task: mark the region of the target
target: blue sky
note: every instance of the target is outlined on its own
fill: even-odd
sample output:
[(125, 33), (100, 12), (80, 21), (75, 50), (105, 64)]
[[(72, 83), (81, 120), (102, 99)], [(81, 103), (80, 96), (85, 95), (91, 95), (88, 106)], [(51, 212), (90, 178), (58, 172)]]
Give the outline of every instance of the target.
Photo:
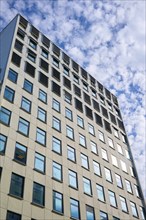
[(132, 1), (121, 0), (121, 1), (116, 0), (112, 1), (76, 0), (71, 1), (65, 0), (43, 0), (39, 1), (35, 0), (0, 0), (0, 24), (1, 28), (5, 27), (8, 22), (19, 12), (28, 19), (35, 26), (42, 32), (47, 35), (50, 39), (67, 52), (75, 61), (81, 65), (91, 74), (115, 94), (118, 98), (122, 113), (123, 118), (137, 169), (145, 197), (146, 199), (146, 157), (145, 153), (146, 145), (145, 141), (146, 131), (146, 107), (145, 103), (146, 95), (146, 81), (145, 72), (146, 66), (145, 62), (146, 58), (145, 47), (146, 28), (145, 20), (146, 14), (145, 10), (146, 6), (146, 2), (142, 0)]

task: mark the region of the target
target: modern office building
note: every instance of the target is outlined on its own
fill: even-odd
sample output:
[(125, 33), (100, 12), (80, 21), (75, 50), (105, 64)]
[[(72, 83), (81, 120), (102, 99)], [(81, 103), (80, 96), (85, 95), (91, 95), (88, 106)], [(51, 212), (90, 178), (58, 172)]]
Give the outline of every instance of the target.
[(0, 111), (1, 115), (0, 122), (1, 120), (0, 137), (1, 141), (0, 154), (0, 170), (1, 184), (0, 188), (1, 192), (0, 197), (0, 219), (15, 220), (35, 220), (33, 219), (50, 220), (78, 219), (85, 220), (122, 220), (145, 219), (145, 207), (144, 200), (122, 120), (117, 98), (85, 70), (32, 25), (24, 18), (18, 14), (2, 31), (0, 37), (1, 55), (0, 53), (1, 63), (1, 107)]

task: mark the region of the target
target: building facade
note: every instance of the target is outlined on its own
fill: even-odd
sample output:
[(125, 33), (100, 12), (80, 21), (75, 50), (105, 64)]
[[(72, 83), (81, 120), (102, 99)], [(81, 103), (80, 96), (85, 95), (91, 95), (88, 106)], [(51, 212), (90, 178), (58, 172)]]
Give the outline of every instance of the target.
[(1, 107), (0, 111), (1, 115), (0, 119), (1, 123), (0, 136), (1, 141), (0, 154), (1, 193), (0, 212), (0, 219), (16, 220), (25, 219), (29, 220), (40, 219), (45, 220), (72, 219), (93, 220), (97, 219), (102, 220), (145, 219), (145, 215), (144, 200), (125, 131), (118, 103), (117, 98), (93, 77), (88, 73), (52, 42), (25, 19), (21, 15), (17, 15), (2, 31), (0, 36), (1, 52)]

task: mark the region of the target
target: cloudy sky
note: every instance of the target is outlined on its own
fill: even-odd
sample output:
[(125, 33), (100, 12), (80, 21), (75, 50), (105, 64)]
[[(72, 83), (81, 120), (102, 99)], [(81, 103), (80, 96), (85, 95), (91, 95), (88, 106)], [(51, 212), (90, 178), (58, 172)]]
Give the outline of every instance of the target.
[(146, 66), (145, 62), (146, 58), (145, 48), (146, 42), (145, 43), (146, 31), (145, 27), (146, 11), (145, 13), (146, 4), (145, 0), (110, 0), (106, 1), (102, 0), (46, 0), (0, 0), (0, 24), (1, 28), (5, 27), (8, 22), (19, 12), (28, 19), (35, 26), (42, 32), (47, 35), (50, 39), (63, 49), (78, 63), (82, 66), (99, 81), (118, 97), (119, 102), (130, 143), (135, 162), (143, 190), (146, 199), (146, 185), (145, 178), (146, 166), (145, 151), (146, 145), (145, 141), (146, 123), (145, 101), (146, 97), (146, 83), (145, 72)]

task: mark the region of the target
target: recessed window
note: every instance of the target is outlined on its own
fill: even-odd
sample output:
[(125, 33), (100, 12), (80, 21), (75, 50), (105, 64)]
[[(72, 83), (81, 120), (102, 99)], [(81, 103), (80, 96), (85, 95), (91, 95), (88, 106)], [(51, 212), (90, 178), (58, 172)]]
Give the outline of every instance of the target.
[(36, 55), (32, 50), (28, 49), (28, 53), (27, 58), (33, 62), (37, 61), (36, 60)]
[(105, 201), (104, 190), (103, 186), (102, 186), (98, 184), (96, 184), (97, 195), (98, 199), (99, 200), (103, 202)]
[(138, 186), (134, 184), (135, 192), (137, 197), (140, 197), (140, 193), (139, 188)]
[(52, 174), (54, 179), (61, 181), (62, 181), (62, 165), (59, 164), (55, 162), (53, 162), (53, 169)]
[(138, 212), (137, 211), (136, 204), (134, 202), (130, 202), (132, 213), (134, 217), (138, 217)]
[(113, 220), (120, 220), (120, 219), (114, 216), (113, 215)]
[(100, 96), (100, 100), (101, 104), (105, 104), (105, 100), (104, 97)]
[(80, 134), (79, 135), (79, 144), (84, 147), (86, 147), (86, 139), (84, 135)]
[(16, 142), (15, 149), (14, 159), (18, 162), (23, 163), (21, 164), (26, 164), (27, 154), (27, 148), (21, 144), (17, 143)]
[(71, 81), (67, 78), (64, 76), (63, 78), (63, 82), (64, 86), (68, 88), (70, 91), (71, 89)]
[(39, 100), (43, 101), (41, 102), (47, 103), (47, 93), (41, 90), (39, 90), (39, 97), (38, 95)]
[(67, 103), (71, 104), (72, 100), (72, 95), (69, 93), (65, 91), (64, 92), (64, 99)]
[(14, 83), (18, 83), (17, 82), (18, 72), (17, 74), (14, 70), (10, 69), (9, 68), (8, 79)]
[(15, 91), (10, 88), (6, 86), (5, 89), (4, 94), (4, 98), (10, 102), (12, 102), (13, 104), (14, 99)]
[(116, 118), (113, 114), (109, 113), (110, 114), (110, 118), (112, 123), (117, 124), (116, 119)]
[(80, 111), (83, 112), (83, 107), (82, 102), (75, 98), (75, 108)]
[(70, 109), (66, 108), (65, 109), (65, 114), (66, 118), (67, 118), (72, 121), (73, 119), (72, 111)]
[(52, 108), (58, 112), (60, 112), (60, 102), (59, 102), (55, 99), (53, 99), (52, 102)]
[(87, 85), (84, 81), (83, 84), (83, 89), (87, 91), (88, 91), (88, 83)]
[(50, 41), (46, 36), (42, 35), (42, 39), (41, 39), (44, 46), (46, 46), (48, 49), (50, 45)]
[(49, 64), (45, 61), (42, 59), (40, 59), (40, 66), (44, 71), (48, 73), (49, 68)]
[(107, 101), (108, 109), (112, 110), (112, 105), (109, 101), (108, 103)]
[(56, 191), (53, 191), (53, 211), (60, 213), (63, 213), (63, 194), (60, 193)]
[(122, 179), (120, 175), (116, 174), (115, 173), (116, 182), (118, 187), (123, 188)]
[(60, 72), (58, 71), (54, 68), (52, 68), (52, 77), (59, 81), (60, 81)]
[(104, 135), (101, 131), (98, 131), (99, 139), (100, 141), (105, 142)]
[(36, 141), (41, 144), (44, 145), (46, 145), (46, 132), (43, 130), (39, 128), (37, 128), (36, 133)]
[(53, 91), (56, 95), (61, 96), (61, 89), (59, 85), (52, 81), (52, 93)]
[(53, 57), (52, 61), (53, 65), (59, 68), (59, 61)]
[(7, 109), (3, 107), (0, 107), (0, 122), (6, 125), (9, 125), (10, 123), (11, 113), (12, 112)]
[(91, 141), (90, 140), (91, 151), (96, 154), (98, 154), (97, 145), (95, 142)]
[(29, 42), (29, 46), (30, 46), (34, 49), (36, 50), (37, 48), (37, 43), (32, 39), (30, 39)]
[(118, 167), (118, 163), (117, 158), (113, 155), (111, 155), (112, 163), (114, 166)]
[(49, 78), (44, 74), (40, 72), (39, 71), (39, 76), (38, 81), (44, 86), (48, 88), (48, 84)]
[(63, 69), (63, 73), (68, 76), (69, 76), (69, 69), (64, 66)]
[(29, 130), (30, 122), (29, 122), (22, 118), (19, 118), (18, 129), (19, 132), (27, 136), (29, 135)]
[(21, 108), (25, 111), (29, 113), (31, 112), (31, 101), (27, 99), (24, 97), (22, 97), (21, 106)]
[(96, 91), (92, 89), (91, 90), (92, 96), (96, 98), (97, 96)]
[(44, 122), (46, 122), (46, 120), (47, 112), (43, 109), (39, 107), (38, 106), (38, 111), (37, 115), (38, 119), (39, 119)]
[(78, 86), (74, 85), (73, 84), (74, 88), (74, 92), (77, 96), (81, 97), (81, 90)]
[(108, 191), (110, 203), (111, 206), (117, 207), (117, 205), (115, 193), (109, 190)]
[(106, 213), (102, 211), (100, 211), (100, 220), (108, 220), (108, 216), (107, 213)]
[(117, 129), (113, 127), (114, 132), (114, 136), (118, 138), (119, 138), (119, 134)]
[(121, 165), (121, 167), (123, 171), (127, 173), (127, 170), (126, 163), (121, 160), (120, 159)]
[(88, 130), (90, 134), (95, 135), (95, 133), (94, 126), (90, 124), (88, 124)]
[(100, 110), (99, 103), (97, 102), (93, 99), (92, 98), (93, 103), (93, 107), (96, 111), (100, 112)]
[(39, 184), (35, 182), (33, 184), (33, 195), (32, 202), (35, 204), (42, 206), (44, 206), (45, 202), (45, 187), (44, 186)]
[(73, 81), (77, 83), (78, 85), (79, 83), (79, 77), (78, 76), (74, 74), (73, 77)]
[(99, 176), (101, 176), (101, 171), (100, 164), (98, 162), (94, 161), (93, 162), (94, 173)]
[(71, 170), (68, 171), (69, 179), (69, 186), (70, 186), (77, 189), (78, 187), (77, 174), (77, 173)]
[(21, 220), (21, 215), (20, 214), (9, 211), (7, 211), (7, 215), (6, 219), (9, 220)]
[(97, 124), (102, 127), (103, 125), (102, 119), (98, 114), (94, 113), (95, 115), (95, 119)]
[(111, 171), (109, 169), (105, 168), (104, 167), (105, 172), (105, 176), (107, 181), (112, 182), (112, 178)]
[(52, 126), (55, 130), (60, 131), (61, 131), (61, 122), (58, 118), (54, 117), (53, 116), (52, 122)]
[(52, 46), (52, 49), (56, 56), (57, 55), (59, 58), (60, 54), (60, 50), (54, 43)]
[(1, 142), (0, 147), (0, 154), (4, 154), (5, 152), (6, 145), (7, 141), (7, 137), (2, 134), (0, 134), (0, 144)]
[(83, 167), (87, 169), (89, 169), (89, 165), (88, 158), (87, 156), (81, 153), (81, 163), (82, 167)]
[(143, 207), (139, 207), (140, 209), (141, 216), (142, 220), (145, 220), (145, 216), (144, 218), (145, 212)]
[(25, 33), (22, 29), (18, 28), (17, 36), (21, 39), (24, 40), (25, 37)]
[(31, 95), (33, 91), (33, 84), (29, 81), (25, 79), (24, 82), (23, 89), (30, 93)]
[(23, 44), (18, 40), (16, 38), (15, 44), (15, 48), (21, 53), (23, 48)]
[(57, 153), (60, 154), (61, 154), (62, 150), (62, 145), (60, 140), (55, 137), (53, 137), (52, 140), (52, 150)]
[(127, 203), (125, 198), (121, 196), (120, 197), (119, 195), (121, 204), (122, 210), (122, 211), (127, 212), (128, 212), (128, 210)]
[(134, 168), (130, 166), (131, 167), (129, 167), (132, 178), (133, 177), (137, 176), (136, 175), (134, 171)]
[(94, 208), (90, 206), (86, 205), (86, 220), (95, 220)]
[(78, 219), (80, 219), (80, 214), (79, 201), (76, 200), (71, 198), (70, 201), (70, 208), (71, 218), (76, 219), (80, 220)]
[(127, 159), (130, 160), (131, 158), (130, 159), (130, 155), (129, 151), (125, 149), (125, 154)]
[(21, 61), (21, 57), (17, 54), (14, 52), (13, 52), (11, 61), (17, 66), (20, 67)]
[(82, 118), (79, 116), (77, 116), (77, 125), (83, 128), (84, 128), (84, 122), (83, 118)]
[(83, 187), (84, 193), (91, 195), (92, 195), (91, 181), (88, 179), (84, 177), (83, 178)]
[(91, 103), (90, 96), (84, 92), (83, 91), (84, 97), (84, 101), (90, 105), (91, 105)]
[(125, 181), (127, 192), (132, 193), (133, 193), (130, 181), (129, 181), (125, 179)]
[(123, 151), (121, 145), (120, 146), (117, 142), (117, 149), (119, 153), (123, 155)]
[(10, 194), (20, 198), (23, 198), (23, 194), (24, 182), (24, 177), (18, 175), (14, 173), (12, 173), (11, 178), (10, 193)]
[(34, 165), (34, 169), (43, 173), (45, 172), (45, 157), (42, 155), (38, 153), (35, 153), (35, 160)]
[(44, 49), (42, 47), (42, 51), (41, 54), (44, 58), (48, 59), (48, 52)]
[(76, 161), (76, 156), (75, 149), (69, 146), (67, 146), (67, 155), (68, 159), (74, 162)]
[(106, 150), (102, 148), (101, 150), (102, 158), (107, 161), (108, 161), (108, 157), (107, 152)]
[(67, 125), (66, 126), (66, 136), (73, 140), (74, 140), (74, 132), (73, 128), (72, 128)]
[(108, 137), (108, 141), (109, 147), (114, 148), (113, 140), (112, 139)]

